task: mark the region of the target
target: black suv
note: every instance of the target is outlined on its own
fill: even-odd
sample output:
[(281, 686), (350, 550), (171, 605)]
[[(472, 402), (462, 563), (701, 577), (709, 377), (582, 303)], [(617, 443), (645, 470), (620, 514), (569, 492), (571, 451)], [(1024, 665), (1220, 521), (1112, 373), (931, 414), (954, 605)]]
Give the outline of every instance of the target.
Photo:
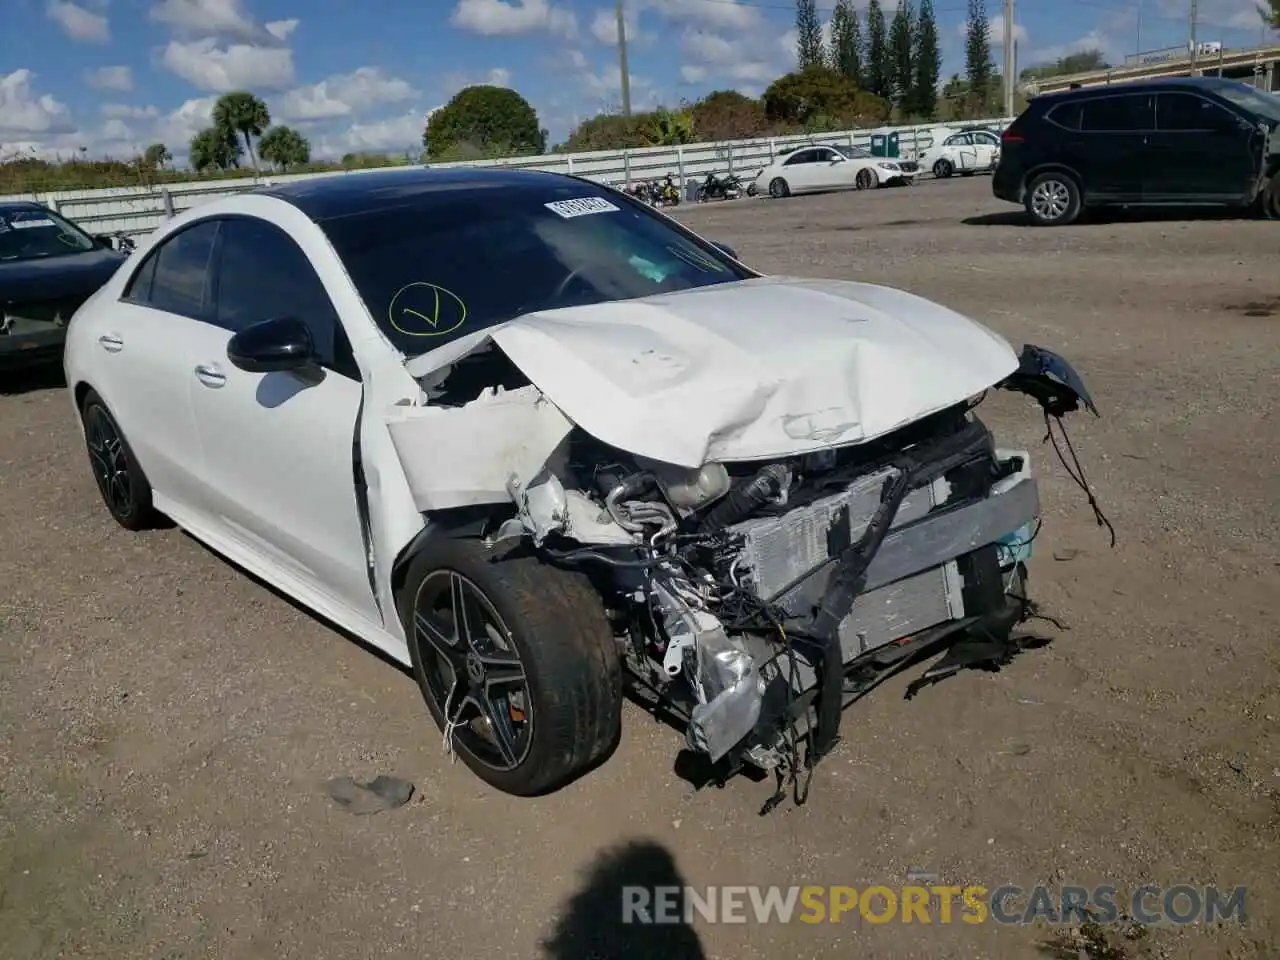
[(993, 193), (1000, 199), (1024, 205), (1034, 224), (1063, 225), (1076, 221), (1083, 207), (1110, 205), (1216, 204), (1245, 207), (1256, 203), (1272, 219), (1280, 216), (1280, 98), (1235, 81), (1218, 78), (1179, 78), (1094, 87), (1035, 97), (1002, 136), (1001, 158), (993, 177)]

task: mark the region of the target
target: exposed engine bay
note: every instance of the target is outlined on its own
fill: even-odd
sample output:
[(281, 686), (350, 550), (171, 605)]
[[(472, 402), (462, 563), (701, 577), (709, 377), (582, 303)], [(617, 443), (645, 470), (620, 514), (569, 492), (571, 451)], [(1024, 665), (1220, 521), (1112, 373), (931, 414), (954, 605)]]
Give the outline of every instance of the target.
[[(493, 343), (461, 353), (421, 379), (428, 404), (388, 425), (422, 511), (485, 503), (495, 507), (482, 535), (491, 544), (524, 539), (548, 562), (586, 571), (601, 596), (628, 671), (641, 694), (684, 720), (688, 747), (730, 771), (747, 764), (792, 779), (827, 753), (838, 740), (842, 709), (889, 674), (930, 649), (950, 651), (925, 677), (927, 681), (965, 667), (964, 640), (978, 640), (977, 660), (1010, 656), (1013, 628), (1034, 610), (1025, 592), (1026, 569), (1041, 510), (1028, 452), (1001, 448), (974, 411), (978, 403), (969, 397), (864, 442), (832, 443), (793, 457), (710, 460), (694, 468), (657, 460), (609, 445), (578, 426)], [(1028, 394), (1041, 405), (1047, 422), (1081, 406), (1098, 413), (1082, 382), (1065, 359), (1028, 345), (1011, 374), (992, 386)], [(507, 429), (501, 455), (459, 471), (453, 486), (436, 479), (419, 424), (430, 420), (437, 443), (459, 443), (500, 419)]]

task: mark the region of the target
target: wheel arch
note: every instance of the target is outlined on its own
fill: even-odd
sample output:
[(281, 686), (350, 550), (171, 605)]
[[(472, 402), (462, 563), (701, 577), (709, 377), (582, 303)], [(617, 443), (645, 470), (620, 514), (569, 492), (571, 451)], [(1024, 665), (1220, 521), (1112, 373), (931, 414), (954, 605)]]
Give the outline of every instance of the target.
[(405, 583), (409, 567), (414, 557), (433, 542), (443, 539), (478, 539), (513, 512), (514, 508), (488, 504), (437, 511), (424, 515), (425, 524), (397, 554), (390, 571), (390, 585), (393, 598), (398, 596)]

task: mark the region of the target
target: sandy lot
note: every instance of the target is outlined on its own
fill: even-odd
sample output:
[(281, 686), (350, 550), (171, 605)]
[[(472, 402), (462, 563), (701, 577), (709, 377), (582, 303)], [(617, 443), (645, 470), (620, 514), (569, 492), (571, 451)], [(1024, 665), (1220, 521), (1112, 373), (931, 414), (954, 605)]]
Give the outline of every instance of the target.
[[(904, 701), (909, 674), (890, 682), (845, 715), (845, 743), (817, 772), (808, 804), (757, 816), (773, 785), (740, 779), (695, 793), (673, 768), (680, 735), (629, 707), (620, 750), (596, 773), (549, 798), (525, 802), (496, 794), (446, 757), (412, 680), (173, 530), (133, 536), (115, 527), (98, 501), (63, 390), (35, 378), (0, 390), (0, 941), (0, 958), (387, 958), (436, 956), (737, 958), (1029, 958), (1078, 954), (1045, 952), (1050, 930), (998, 925), (870, 923), (853, 914), (832, 925), (693, 924), (693, 930), (618, 928), (620, 883), (903, 885), (910, 870), (933, 871), (944, 884), (1112, 884), (1124, 893), (1144, 883), (1248, 886), (1247, 924), (1155, 930), (1116, 956), (1262, 958), (1280, 941), (1276, 870), (1280, 825), (1280, 538), (1280, 373), (1280, 277), (1275, 224), (1197, 216), (1113, 217), (1060, 230), (1025, 228), (980, 177), (866, 194), (730, 203), (679, 214), (766, 272), (854, 278), (900, 286), (978, 317), (1012, 339), (1049, 345), (1074, 360), (1095, 393), (1103, 419), (1075, 417), (1071, 436), (1120, 540), (1114, 550), (1046, 445), (1035, 406), (1007, 396), (983, 404), (987, 421), (1039, 459), (1046, 518), (1030, 573), (1036, 594), (1069, 629), (997, 674), (967, 672)], [(418, 785), (408, 806), (359, 818), (335, 808), (318, 786), (330, 776), (396, 774)]]

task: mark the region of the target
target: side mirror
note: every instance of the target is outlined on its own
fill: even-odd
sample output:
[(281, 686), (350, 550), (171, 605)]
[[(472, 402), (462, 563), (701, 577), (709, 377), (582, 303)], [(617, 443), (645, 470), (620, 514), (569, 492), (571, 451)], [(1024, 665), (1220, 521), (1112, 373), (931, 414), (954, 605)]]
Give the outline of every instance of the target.
[(726, 244), (712, 241), (712, 245), (731, 258), (738, 261), (738, 257), (735, 249)]
[(315, 347), (309, 328), (301, 320), (294, 317), (281, 317), (255, 323), (233, 335), (227, 346), (228, 359), (239, 369), (252, 373), (264, 373), (299, 370), (316, 363)]

